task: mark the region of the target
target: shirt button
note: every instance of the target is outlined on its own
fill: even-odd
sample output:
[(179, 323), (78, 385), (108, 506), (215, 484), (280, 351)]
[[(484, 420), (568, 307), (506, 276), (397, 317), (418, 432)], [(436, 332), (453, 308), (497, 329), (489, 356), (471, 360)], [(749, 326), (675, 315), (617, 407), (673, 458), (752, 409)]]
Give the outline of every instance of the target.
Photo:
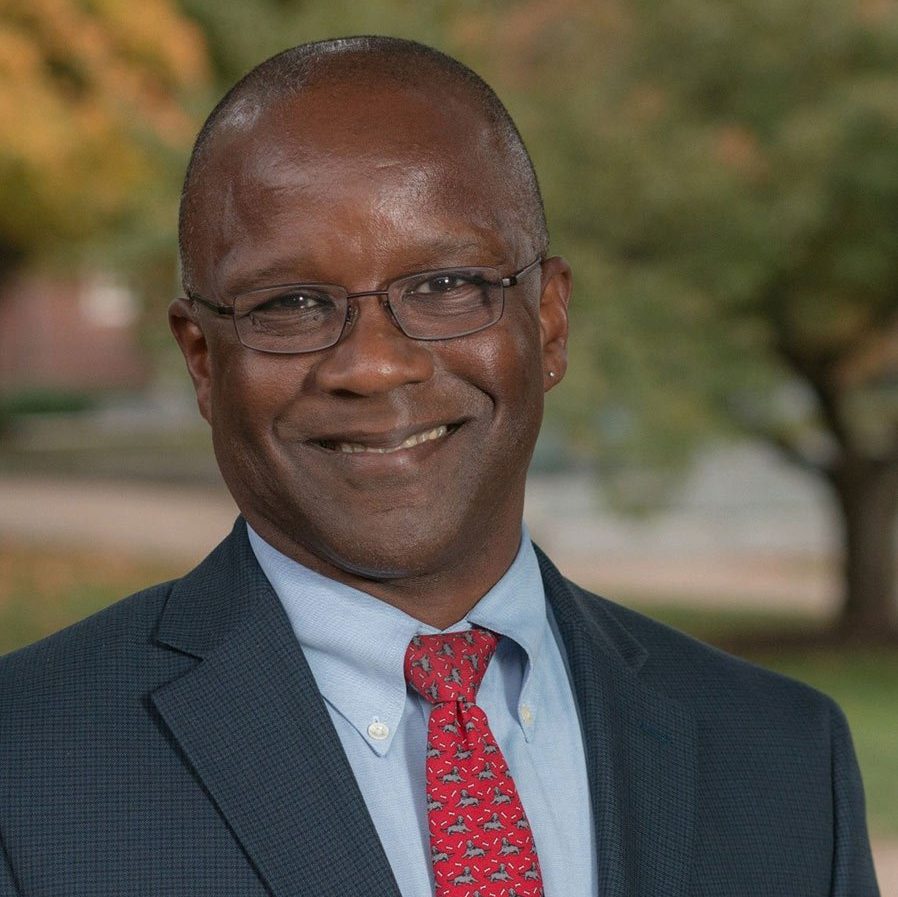
[(369, 737), (375, 740), (383, 740), (388, 738), (390, 734), (389, 726), (385, 723), (378, 720), (375, 720), (370, 723), (367, 730)]
[(530, 709), (528, 705), (525, 704), (521, 706), (520, 713), (522, 719), (524, 723), (528, 725), (532, 724), (533, 720), (533, 714)]

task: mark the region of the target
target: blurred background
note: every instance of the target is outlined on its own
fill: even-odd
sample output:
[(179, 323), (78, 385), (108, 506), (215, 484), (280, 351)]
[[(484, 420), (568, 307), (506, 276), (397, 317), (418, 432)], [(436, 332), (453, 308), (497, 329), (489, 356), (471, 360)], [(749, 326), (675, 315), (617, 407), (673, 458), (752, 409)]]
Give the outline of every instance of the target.
[(228, 531), (236, 510), (218, 480), (210, 443), (165, 320), (165, 306), (179, 292), (175, 232), (178, 191), (193, 135), (222, 92), (255, 63), (289, 45), (317, 38), (373, 32), (416, 38), (452, 53), (482, 74), (508, 104), (534, 156), (548, 210), (554, 248), (574, 267), (572, 363), (563, 387), (551, 393), (546, 426), (534, 460), (527, 515), (533, 536), (582, 584), (835, 695), (850, 717), (864, 774), (883, 893), (898, 893), (898, 600), (896, 594), (898, 484), (898, 0), (367, 0), (28, 0), (0, 0), (0, 651), (26, 644), (150, 582), (182, 574)]

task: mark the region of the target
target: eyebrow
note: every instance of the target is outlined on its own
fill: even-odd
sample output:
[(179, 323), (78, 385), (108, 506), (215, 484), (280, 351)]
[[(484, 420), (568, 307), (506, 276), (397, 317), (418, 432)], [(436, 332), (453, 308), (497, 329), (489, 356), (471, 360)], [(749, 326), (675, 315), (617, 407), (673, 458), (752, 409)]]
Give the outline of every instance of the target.
[[(405, 269), (389, 276), (393, 279), (417, 272), (471, 263), (491, 265), (500, 265), (499, 258), (493, 257), (471, 260), (462, 258), (466, 252), (476, 251), (482, 254), (485, 248), (482, 243), (475, 241), (460, 242), (450, 238), (434, 240), (421, 248)], [(241, 275), (231, 282), (224, 285), (224, 294), (231, 297), (250, 291), (280, 284), (304, 282), (322, 282), (297, 274), (303, 267), (303, 261), (297, 258), (276, 261)]]

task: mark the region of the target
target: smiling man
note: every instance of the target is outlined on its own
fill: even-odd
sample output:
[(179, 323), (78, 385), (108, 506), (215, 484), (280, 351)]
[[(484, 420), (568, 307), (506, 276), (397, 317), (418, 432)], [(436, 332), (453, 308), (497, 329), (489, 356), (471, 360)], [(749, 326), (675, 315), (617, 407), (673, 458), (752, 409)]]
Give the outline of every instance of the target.
[(88, 621), (0, 661), (0, 895), (263, 895), (325, 897), (623, 897), (751, 895), (866, 897), (877, 894), (865, 828), (862, 790), (845, 722), (836, 705), (810, 689), (728, 657), (568, 583), (530, 542), (522, 522), (525, 474), (541, 421), (544, 394), (564, 377), (570, 271), (563, 259), (551, 256), (536, 176), (515, 127), (491, 89), (459, 63), (419, 44), (388, 38), (355, 38), (300, 46), (250, 72), (216, 107), (199, 136), (185, 181), (180, 222), (185, 297), (172, 303), (169, 317), (214, 439), (216, 458), (242, 514), (229, 538), (185, 578), (138, 593)]
[[(201, 411), (212, 427), (219, 466), (248, 524), (270, 546), (319, 573), (367, 592), (425, 622), (444, 627), (459, 621), (511, 565), (520, 544), (525, 475), (540, 422), (543, 392), (563, 375), (569, 274), (565, 261), (547, 257), (547, 236), (534, 178), (509, 121), (495, 128), (459, 75), (436, 92), (421, 68), (438, 78), (434, 58), (417, 50), (381, 50), (388, 65), (342, 51), (307, 50), (259, 68), (214, 114), (196, 150), (187, 181), (182, 220), (187, 299), (172, 306), (172, 325), (196, 385)], [(268, 83), (278, 69), (302, 85)]]

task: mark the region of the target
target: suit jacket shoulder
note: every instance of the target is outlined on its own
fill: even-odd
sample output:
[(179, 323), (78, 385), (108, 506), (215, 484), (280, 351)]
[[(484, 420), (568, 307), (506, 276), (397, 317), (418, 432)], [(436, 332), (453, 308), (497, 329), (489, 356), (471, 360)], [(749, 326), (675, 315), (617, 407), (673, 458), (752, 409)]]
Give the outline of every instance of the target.
[[(797, 894), (877, 895), (867, 833), (862, 786), (845, 717), (831, 699), (806, 685), (731, 656), (634, 611), (590, 593), (562, 577), (546, 557), (538, 552), (549, 601), (565, 645), (581, 716), (593, 790), (597, 832), (613, 833), (610, 846), (602, 845), (627, 876), (624, 894)], [(603, 883), (614, 894), (621, 883), (612, 878)]]
[(134, 594), (89, 617), (35, 643), (0, 657), (0, 706), (5, 711), (0, 719), (8, 720), (11, 711), (19, 701), (33, 702), (45, 695), (58, 696), (60, 688), (78, 691), (102, 674), (103, 667), (114, 664), (124, 680), (129, 671), (119, 665), (137, 662), (142, 678), (146, 672), (140, 665), (149, 643), (152, 632), (168, 597), (172, 583), (162, 583)]
[(0, 660), (0, 894), (40, 897), (64, 893), (70, 897), (126, 897), (137, 894), (332, 897), (363, 893), (377, 897), (399, 897), (391, 871), (321, 697), (281, 605), (255, 561), (241, 520), (231, 535), (183, 579), (144, 590), (74, 626)]

